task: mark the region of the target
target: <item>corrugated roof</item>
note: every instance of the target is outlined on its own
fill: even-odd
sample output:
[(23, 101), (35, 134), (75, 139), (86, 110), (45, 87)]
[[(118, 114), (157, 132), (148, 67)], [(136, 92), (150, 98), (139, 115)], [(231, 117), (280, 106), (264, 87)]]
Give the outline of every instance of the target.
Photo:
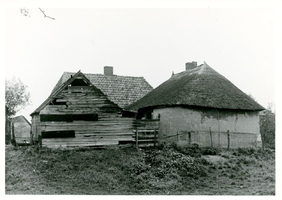
[(125, 110), (132, 111), (136, 111), (141, 108), (160, 106), (169, 106), (182, 105), (206, 107), (222, 109), (251, 110), (263, 110), (264, 108), (234, 85), (227, 79), (221, 75), (205, 63), (195, 68), (191, 69), (172, 75), (170, 79), (169, 79), (153, 90), (141, 99), (125, 108)]
[[(108, 76), (101, 74), (86, 74), (82, 73), (91, 83), (93, 85), (100, 90), (107, 96), (109, 100), (116, 104), (121, 108), (131, 104), (141, 98), (153, 89), (151, 85), (142, 77), (120, 76), (116, 75)], [(53, 89), (49, 97), (46, 101), (47, 102), (68, 80), (77, 73), (71, 72), (64, 72), (63, 74)], [(32, 113), (38, 112), (42, 109), (45, 104), (44, 103)]]

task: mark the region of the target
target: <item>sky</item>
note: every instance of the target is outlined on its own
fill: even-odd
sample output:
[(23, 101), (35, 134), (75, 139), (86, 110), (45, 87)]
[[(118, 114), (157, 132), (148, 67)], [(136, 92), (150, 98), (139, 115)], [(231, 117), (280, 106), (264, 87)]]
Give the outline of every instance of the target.
[[(120, 4), (101, 4), (103, 5), (76, 3), (72, 2), (64, 4), (54, 4), (39, 0), (37, 4), (32, 1), (15, 1), (5, 6), (4, 21), (4, 39), (5, 79), (9, 80), (13, 77), (19, 78), (26, 85), (31, 97), (31, 104), (16, 115), (23, 115), (30, 121), (30, 114), (46, 99), (61, 76), (66, 71), (103, 74), (103, 66), (113, 66), (115, 75), (134, 76), (142, 76), (155, 88), (171, 77), (172, 72), (177, 73), (185, 70), (185, 63), (195, 61), (199, 64), (205, 62), (211, 67), (229, 80), (246, 94), (251, 94), (257, 102), (266, 108), (270, 102), (275, 104), (275, 93), (277, 74), (277, 43), (279, 23), (275, 1), (244, 1), (248, 3), (240, 3), (216, 1), (197, 1), (188, 1), (184, 3), (180, 1), (166, 1), (162, 4), (148, 4), (144, 5), (139, 1), (135, 4), (130, 3)], [(24, 16), (20, 11), (21, 7), (29, 10), (29, 16)], [(43, 10), (45, 14), (55, 19), (45, 18), (39, 7)]]

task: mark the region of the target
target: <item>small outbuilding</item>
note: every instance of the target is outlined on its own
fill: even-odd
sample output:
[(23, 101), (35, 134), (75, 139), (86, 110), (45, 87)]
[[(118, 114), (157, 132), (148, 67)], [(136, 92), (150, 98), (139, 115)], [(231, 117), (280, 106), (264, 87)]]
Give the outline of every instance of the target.
[(23, 116), (22, 115), (15, 117), (11, 119), (12, 129), (13, 131), (10, 133), (12, 134), (11, 138), (15, 139), (16, 143), (18, 144), (29, 143), (30, 141), (31, 126), (30, 122)]
[(124, 109), (128, 112), (133, 112), (137, 113), (137, 118), (154, 119), (160, 119), (159, 138), (163, 141), (182, 141), (190, 143), (196, 143), (201, 146), (215, 146), (235, 148), (240, 147), (248, 147), (257, 145), (257, 142), (261, 140), (260, 134), (259, 117), (259, 111), (264, 110), (264, 108), (229, 81), (205, 63), (198, 66), (196, 62), (186, 63), (186, 70), (178, 74), (174, 74), (166, 81), (139, 100)]
[(138, 100), (153, 89), (143, 77), (118, 76), (113, 74), (113, 67), (104, 67), (104, 74), (84, 74), (80, 71), (76, 73), (65, 72), (59, 80), (48, 98), (31, 114), (32, 120), (32, 133), (34, 141), (37, 141), (44, 146), (55, 147), (62, 146), (66, 147), (79, 146), (88, 146), (115, 145), (132, 141), (132, 131), (134, 118), (126, 117), (122, 117), (122, 111), (124, 107)]

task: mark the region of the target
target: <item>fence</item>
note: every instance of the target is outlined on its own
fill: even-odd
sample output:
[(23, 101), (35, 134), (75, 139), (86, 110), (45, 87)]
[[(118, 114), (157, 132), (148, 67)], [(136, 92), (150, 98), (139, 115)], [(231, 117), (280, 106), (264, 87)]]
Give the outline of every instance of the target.
[(224, 148), (232, 148), (247, 147), (256, 146), (257, 135), (254, 133), (249, 133), (231, 132), (228, 130), (225, 132), (214, 132), (210, 130), (208, 131), (178, 131), (176, 135), (172, 135), (168, 136), (162, 138), (162, 140), (169, 140), (170, 137), (174, 141), (180, 141), (185, 142), (190, 145), (192, 144), (196, 144), (199, 146), (221, 147)]
[(147, 147), (154, 146), (158, 145), (159, 139), (158, 140), (159, 126), (159, 119), (155, 120), (137, 120), (135, 121), (136, 123), (135, 129), (133, 131), (133, 137), (136, 147), (136, 148), (143, 147)]

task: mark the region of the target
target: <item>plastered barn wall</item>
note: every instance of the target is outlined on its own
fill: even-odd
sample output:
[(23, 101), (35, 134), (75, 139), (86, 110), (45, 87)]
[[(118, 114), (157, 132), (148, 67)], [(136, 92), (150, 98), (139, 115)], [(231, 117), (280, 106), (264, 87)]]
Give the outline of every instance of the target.
[[(212, 132), (212, 139), (214, 146), (222, 146), (227, 147), (228, 142), (227, 135), (227, 129), (230, 132), (231, 148), (242, 147), (253, 145), (258, 141), (260, 141), (259, 120), (258, 112), (229, 111), (226, 111), (214, 109), (195, 109), (176, 107), (169, 108), (158, 108), (153, 110), (153, 118), (157, 119), (160, 114), (160, 138), (175, 135), (180, 131), (191, 131), (191, 140), (200, 143), (204, 146), (211, 146), (211, 140), (209, 132), (210, 128)], [(187, 140), (188, 135), (179, 137), (179, 140)], [(176, 140), (176, 137), (170, 137), (165, 140), (171, 141)]]

